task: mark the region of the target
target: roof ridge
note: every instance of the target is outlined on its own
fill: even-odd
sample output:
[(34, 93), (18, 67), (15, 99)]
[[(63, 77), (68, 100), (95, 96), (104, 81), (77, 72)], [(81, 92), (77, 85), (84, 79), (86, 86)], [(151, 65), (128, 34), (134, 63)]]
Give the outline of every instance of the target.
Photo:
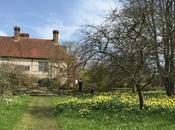
[(19, 38), (25, 39), (38, 40), (39, 40), (52, 41), (52, 39), (39, 38), (35, 38), (31, 37), (27, 38), (28, 37), (21, 37)]
[[(38, 38), (28, 37), (20, 37), (20, 39), (24, 39), (35, 40), (40, 40), (49, 41), (53, 41), (53, 39)], [(5, 38), (14, 38), (14, 36), (1, 36), (0, 34), (0, 37)]]

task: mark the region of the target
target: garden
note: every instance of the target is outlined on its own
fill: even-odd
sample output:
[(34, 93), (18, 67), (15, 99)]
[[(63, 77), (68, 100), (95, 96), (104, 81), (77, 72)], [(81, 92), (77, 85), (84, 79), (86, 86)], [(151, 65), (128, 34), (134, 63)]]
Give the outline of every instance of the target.
[[(49, 97), (43, 97), (39, 96), (37, 97), (23, 96), (5, 97), (3, 104), (1, 101), (0, 110), (0, 130), (11, 130), (20, 128), (28, 130), (30, 128), (35, 130), (36, 129), (53, 128), (53, 130), (59, 129), (64, 130), (104, 130), (133, 130), (137, 129), (148, 130), (171, 130), (175, 128), (175, 108), (174, 97), (170, 98), (166, 96), (163, 92), (148, 92), (144, 93), (144, 109), (140, 110), (138, 102), (138, 96), (132, 93), (108, 92), (103, 93), (99, 93), (95, 95), (89, 94), (76, 95), (68, 96), (64, 95)], [(35, 124), (31, 125), (32, 121)]]
[(68, 130), (91, 130), (89, 129), (96, 130), (116, 130), (120, 129), (131, 130), (139, 129), (146, 130), (170, 130), (175, 128), (175, 109), (174, 98), (169, 98), (162, 93), (152, 92), (154, 93), (146, 93), (144, 97), (145, 99), (145, 105), (143, 110), (139, 110), (138, 100), (138, 96), (134, 94), (130, 93), (105, 93), (97, 95), (91, 96), (93, 95), (84, 95), (80, 97), (72, 96), (66, 97), (68, 96), (59, 97), (55, 100), (55, 104), (56, 108), (55, 109), (57, 114), (57, 118), (60, 124), (62, 130)]
[[(19, 37), (19, 41), (15, 39), (14, 45), (19, 43), (19, 56), (1, 53), (0, 58), (0, 130), (95, 130), (171, 130), (175, 129), (175, 0), (119, 0), (118, 6), (114, 6), (114, 8), (109, 9), (105, 16), (100, 18), (101, 23), (88, 23), (82, 26), (77, 24), (67, 26), (67, 29), (61, 28), (60, 33), (65, 35), (65, 29), (69, 31), (69, 26), (76, 27), (78, 30), (72, 33), (73, 29), (70, 30), (71, 34), (77, 35), (77, 40), (73, 41), (70, 39), (61, 39), (58, 45), (58, 49), (54, 49), (53, 53), (49, 52), (49, 48), (57, 48), (58, 37), (54, 36), (53, 40), (48, 39), (43, 43), (41, 39), (34, 40), (27, 36), (29, 40), (26, 44)], [(13, 38), (9, 37), (9, 45), (4, 44), (3, 40), (1, 40), (3, 44), (2, 49), (6, 46), (8, 51), (16, 52), (16, 45), (12, 51), (10, 45)], [(22, 50), (23, 46), (29, 47), (25, 51), (32, 52), (33, 57), (26, 57), (26, 54), (22, 55)], [(38, 44), (36, 46), (40, 51), (39, 43), (35, 41), (41, 41), (41, 47), (44, 51), (42, 54), (34, 48), (33, 42)], [(80, 18), (80, 22), (89, 17), (91, 22), (92, 18), (88, 16), (79, 17), (76, 13), (75, 18)], [(50, 21), (54, 20), (56, 15), (52, 18), (49, 13), (46, 20)], [(47, 41), (52, 47), (42, 47)], [(31, 63), (23, 62), (24, 59), (30, 59)], [(71, 17), (66, 16), (66, 18), (70, 18), (75, 15), (70, 14)], [(27, 43), (31, 41), (31, 48)], [(77, 12), (77, 6), (75, 11), (67, 11), (70, 12)], [(92, 13), (94, 16), (95, 10), (91, 10)], [(64, 6), (60, 3), (54, 5)], [(36, 58), (37, 54), (43, 55)], [(60, 34), (57, 30), (54, 34)], [(89, 7), (95, 2), (93, 0)], [(16, 62), (18, 58), (21, 63)], [(48, 54), (44, 53), (48, 49)], [(26, 66), (28, 70), (23, 70)], [(36, 71), (32, 68), (38, 68)], [(36, 77), (32, 74), (36, 73)], [(46, 55), (47, 58), (42, 57)]]

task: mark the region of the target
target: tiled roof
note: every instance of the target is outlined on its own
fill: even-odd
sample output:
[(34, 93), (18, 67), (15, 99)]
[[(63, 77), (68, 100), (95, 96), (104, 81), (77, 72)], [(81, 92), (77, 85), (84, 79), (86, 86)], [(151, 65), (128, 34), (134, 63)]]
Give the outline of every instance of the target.
[(52, 40), (38, 39), (31, 38), (25, 37), (19, 37), (21, 38), (17, 41), (15, 41), (13, 37), (0, 36), (0, 56), (11, 57), (29, 58), (36, 58), (47, 59), (51, 57), (57, 48), (58, 49), (59, 49), (61, 53), (59, 54), (63, 56), (62, 57), (66, 56), (66, 50), (64, 46), (62, 46), (54, 45), (54, 44)]

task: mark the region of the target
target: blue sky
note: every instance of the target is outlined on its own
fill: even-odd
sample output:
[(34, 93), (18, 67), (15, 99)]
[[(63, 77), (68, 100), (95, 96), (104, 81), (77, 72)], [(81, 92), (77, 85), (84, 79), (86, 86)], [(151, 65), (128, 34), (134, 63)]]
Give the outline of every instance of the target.
[(73, 40), (78, 40), (80, 36), (80, 30), (83, 25), (88, 24), (98, 24), (102, 22), (105, 15), (109, 9), (113, 8), (118, 4), (113, 0), (1, 0), (0, 5), (0, 35), (13, 35), (13, 27), (17, 25), (21, 27), (21, 31), (29, 33), (31, 37), (40, 38), (47, 38), (52, 39), (52, 30), (57, 28), (60, 32), (60, 36), (59, 34), (60, 41)]

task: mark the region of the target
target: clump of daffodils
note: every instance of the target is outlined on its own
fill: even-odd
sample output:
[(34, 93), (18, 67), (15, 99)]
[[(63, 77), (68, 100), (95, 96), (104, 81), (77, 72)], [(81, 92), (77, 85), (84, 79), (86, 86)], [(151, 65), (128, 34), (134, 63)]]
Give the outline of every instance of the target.
[(90, 110), (86, 108), (83, 108), (78, 111), (82, 118), (83, 117), (84, 117), (88, 115), (89, 113), (90, 115)]
[[(118, 110), (122, 110), (128, 112), (128, 111), (132, 111), (133, 109), (137, 109), (138, 111), (138, 97), (136, 94), (124, 93), (118, 93), (114, 94), (108, 94), (104, 95), (104, 94), (92, 97), (87, 98), (83, 98), (71, 97), (66, 101), (64, 102), (60, 102), (56, 103), (56, 111), (76, 111), (83, 117), (84, 117), (89, 114), (90, 114), (90, 112), (94, 110), (101, 111), (112, 111), (114, 112)], [(167, 97), (168, 96), (160, 95), (154, 96), (146, 95), (144, 98), (144, 105), (146, 110), (163, 110), (161, 109), (175, 111), (175, 99)]]

